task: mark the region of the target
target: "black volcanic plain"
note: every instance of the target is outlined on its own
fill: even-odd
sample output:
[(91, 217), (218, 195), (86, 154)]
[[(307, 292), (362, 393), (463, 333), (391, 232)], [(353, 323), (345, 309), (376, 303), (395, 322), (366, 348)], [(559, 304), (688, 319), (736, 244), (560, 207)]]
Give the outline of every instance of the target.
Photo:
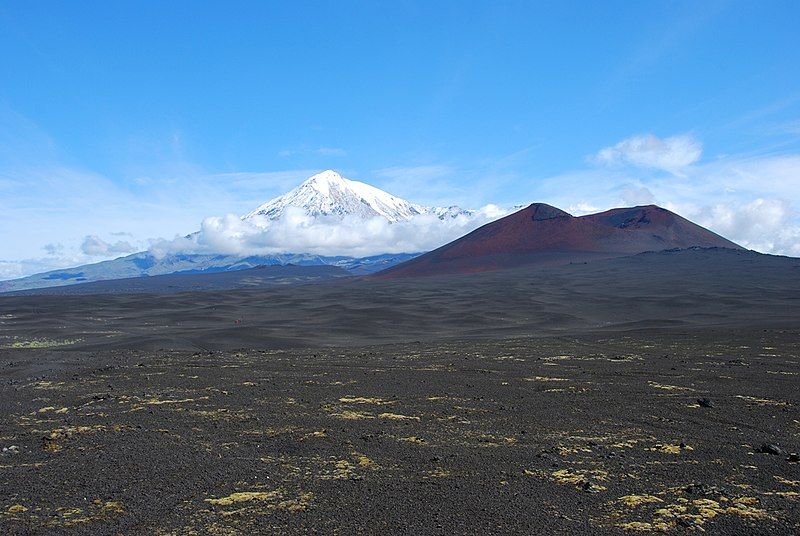
[(739, 248), (694, 248), (559, 265), (539, 265), (495, 272), (381, 280), (339, 278), (313, 284), (196, 292), (120, 292), (106, 287), (97, 295), (0, 295), (0, 497), (0, 534), (636, 534), (650, 532), (732, 534), (797, 534), (800, 530), (800, 467), (794, 454), (800, 450), (800, 259), (760, 255)]

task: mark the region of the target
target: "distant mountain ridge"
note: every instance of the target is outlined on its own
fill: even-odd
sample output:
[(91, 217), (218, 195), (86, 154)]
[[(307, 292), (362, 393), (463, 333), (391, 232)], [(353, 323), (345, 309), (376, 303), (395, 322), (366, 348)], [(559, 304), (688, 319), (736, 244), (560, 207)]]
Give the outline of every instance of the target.
[(443, 219), (450, 217), (474, 215), (475, 211), (462, 209), (456, 206), (446, 207), (429, 207), (413, 203), (362, 182), (346, 179), (333, 170), (326, 170), (309, 178), (292, 191), (266, 202), (241, 218), (255, 224), (259, 224), (259, 219), (276, 220), (285, 216), (288, 209), (293, 207), (301, 210), (307, 216), (320, 217), (320, 216), (341, 218), (351, 216), (367, 219), (374, 217), (381, 217), (393, 223), (404, 221), (423, 214), (431, 214)]
[[(735, 248), (739, 246), (671, 212), (654, 205), (615, 209), (600, 213), (577, 217), (550, 205), (535, 203), (508, 216), (485, 225), (466, 235), (429, 253), (411, 252), (395, 254), (380, 254), (366, 257), (328, 256), (299, 252), (258, 255), (234, 255), (210, 253), (182, 253), (157, 256), (150, 252), (141, 252), (120, 258), (63, 270), (55, 270), (15, 280), (0, 282), (0, 292), (66, 285), (94, 281), (171, 274), (224, 272), (263, 266), (287, 265), (310, 266), (330, 265), (342, 268), (354, 275), (375, 275), (382, 278), (486, 271), (529, 264), (558, 263), (624, 256), (644, 252), (697, 246)], [(477, 211), (456, 207), (428, 207), (410, 202), (364, 183), (347, 179), (334, 171), (328, 170), (311, 177), (294, 189), (261, 205), (240, 218), (258, 228), (266, 228), (296, 211), (308, 217), (334, 220), (382, 218), (393, 224), (428, 215), (447, 223), (448, 219), (476, 217)], [(194, 241), (196, 233), (185, 237)]]
[[(385, 253), (363, 257), (336, 255), (329, 256), (289, 251), (284, 253), (257, 255), (231, 255), (208, 253), (182, 253), (157, 256), (149, 252), (141, 252), (116, 259), (66, 269), (54, 270), (10, 281), (0, 281), (0, 292), (57, 286), (105, 280), (182, 273), (206, 273), (246, 269), (255, 267), (293, 264), (301, 266), (332, 265), (345, 269), (354, 275), (363, 275), (375, 272), (414, 257), (420, 253), (414, 251), (393, 254)], [(347, 217), (361, 219), (382, 218), (392, 223), (402, 222), (421, 215), (431, 215), (443, 221), (459, 217), (472, 218), (477, 212), (455, 206), (445, 207), (430, 207), (410, 202), (362, 182), (346, 179), (333, 170), (326, 170), (309, 178), (294, 189), (265, 203), (240, 218), (259, 228), (265, 228), (272, 222), (281, 220), (293, 209), (309, 217), (339, 219)], [(197, 238), (198, 232), (185, 237), (191, 240)]]
[(265, 266), (332, 266), (346, 270), (353, 275), (366, 275), (386, 268), (414, 257), (417, 254), (386, 254), (360, 258), (341, 256), (322, 256), (310, 254), (287, 254), (256, 256), (212, 255), (188, 254), (170, 255), (160, 259), (145, 251), (117, 259), (61, 270), (55, 270), (14, 280), (0, 281), (0, 292), (35, 289), (117, 279), (175, 274), (202, 274), (242, 270)]
[(632, 255), (645, 252), (696, 247), (714, 247), (742, 249), (740, 246), (663, 208), (653, 205), (614, 209), (599, 213), (577, 217), (550, 205), (535, 203), (517, 212), (485, 225), (466, 235), (437, 249), (378, 273), (374, 277), (391, 278), (489, 271), (533, 264), (559, 264)]
[(160, 294), (201, 291), (218, 291), (265, 288), (307, 284), (336, 279), (352, 277), (352, 274), (343, 268), (331, 265), (320, 265), (300, 266), (292, 264), (260, 266), (252, 268), (207, 272), (179, 272), (160, 275), (102, 280), (50, 287), (19, 290), (12, 294), (45, 295), (131, 294), (147, 293)]

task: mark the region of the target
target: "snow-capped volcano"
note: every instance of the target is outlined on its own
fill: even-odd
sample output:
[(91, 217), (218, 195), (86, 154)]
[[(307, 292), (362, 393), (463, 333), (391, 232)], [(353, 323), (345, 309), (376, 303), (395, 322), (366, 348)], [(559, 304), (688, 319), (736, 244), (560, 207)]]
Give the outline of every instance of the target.
[(311, 177), (293, 190), (266, 203), (246, 215), (229, 214), (205, 218), (198, 232), (153, 243), (148, 251), (94, 264), (81, 266), (67, 271), (59, 270), (0, 284), (0, 291), (73, 284), (79, 282), (175, 273), (228, 271), (262, 265), (317, 265), (328, 264), (343, 267), (355, 274), (367, 274), (413, 258), (421, 252), (435, 249), (505, 214), (503, 209), (490, 205), (478, 210), (464, 210), (457, 206), (433, 207), (416, 204), (364, 183), (347, 179), (329, 169)]
[(327, 170), (309, 178), (292, 191), (271, 200), (246, 215), (241, 219), (256, 221), (261, 218), (272, 220), (279, 220), (289, 207), (301, 208), (306, 215), (315, 217), (322, 216), (342, 218), (346, 216), (354, 216), (365, 219), (381, 217), (393, 223), (405, 221), (422, 214), (432, 214), (441, 219), (454, 218), (460, 215), (470, 216), (475, 212), (457, 207), (428, 207), (416, 204), (390, 194), (363, 182), (346, 179), (333, 170)]

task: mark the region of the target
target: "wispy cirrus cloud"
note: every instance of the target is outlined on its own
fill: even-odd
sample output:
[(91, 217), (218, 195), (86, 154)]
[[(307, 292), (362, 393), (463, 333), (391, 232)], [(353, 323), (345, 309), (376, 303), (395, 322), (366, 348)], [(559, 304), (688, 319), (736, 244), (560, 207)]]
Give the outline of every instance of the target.
[(373, 170), (367, 182), (374, 181), (376, 185), (396, 195), (418, 202), (435, 205), (450, 205), (462, 202), (460, 188), (456, 179), (458, 171), (456, 167), (445, 164), (429, 164), (415, 165), (411, 165), (386, 167)]
[(482, 206), (488, 203), (505, 202), (511, 199), (516, 199), (521, 181), (525, 181), (525, 176), (508, 163), (508, 159), (513, 159), (513, 155), (504, 155), (494, 159), (483, 159), (472, 161), (399, 165), (375, 169), (362, 179), (401, 197), (426, 205), (445, 206), (457, 205), (462, 207), (471, 208)]

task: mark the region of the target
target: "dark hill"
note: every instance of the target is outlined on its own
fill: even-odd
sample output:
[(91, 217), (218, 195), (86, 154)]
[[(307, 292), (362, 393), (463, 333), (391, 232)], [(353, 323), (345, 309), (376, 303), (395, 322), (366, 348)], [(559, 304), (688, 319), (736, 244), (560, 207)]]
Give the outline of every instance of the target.
[(374, 277), (385, 278), (480, 272), (536, 264), (559, 264), (632, 255), (645, 252), (694, 247), (716, 247), (742, 249), (738, 245), (674, 213), (654, 205), (614, 209), (597, 214), (575, 217), (555, 207), (537, 203), (478, 229), (442, 247), (379, 273)]

